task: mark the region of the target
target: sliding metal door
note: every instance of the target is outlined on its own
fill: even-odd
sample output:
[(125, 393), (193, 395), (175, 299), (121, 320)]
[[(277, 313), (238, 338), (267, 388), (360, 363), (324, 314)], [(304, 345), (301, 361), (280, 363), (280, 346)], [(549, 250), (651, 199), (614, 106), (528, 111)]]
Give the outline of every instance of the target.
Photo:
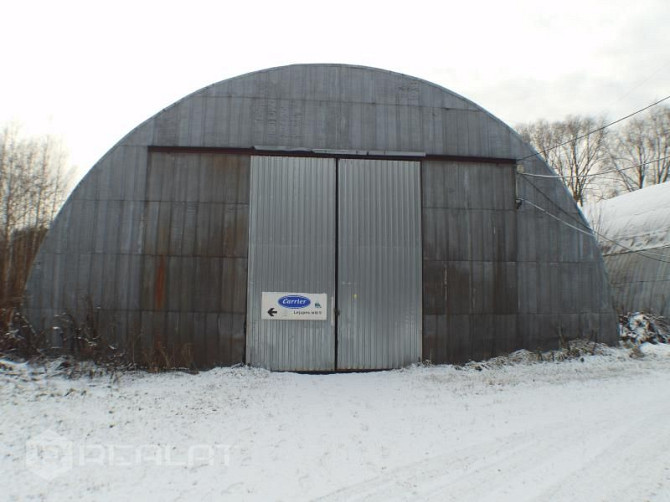
[(337, 369), (371, 369), (396, 368), (420, 361), (421, 353), (421, 280), (420, 163), (406, 161), (359, 160), (340, 160), (338, 167), (338, 352)]
[[(320, 371), (335, 370), (335, 351), (333, 305), (335, 290), (335, 251), (336, 247), (335, 214), (335, 159), (254, 156), (251, 161), (250, 195), (248, 301), (246, 359), (248, 364), (275, 370)], [(322, 306), (327, 312), (326, 320), (295, 320), (279, 319), (263, 303), (263, 293), (274, 293), (327, 295), (327, 305)]]
[[(276, 157), (252, 157), (251, 174), (247, 349), (246, 361), (250, 364), (274, 370), (318, 371), (397, 368), (419, 361), (421, 356), (421, 268), (420, 165), (417, 161), (339, 160), (331, 159)], [(311, 296), (326, 297), (324, 320), (297, 320), (277, 314), (282, 304), (266, 302), (285, 298), (294, 303)]]

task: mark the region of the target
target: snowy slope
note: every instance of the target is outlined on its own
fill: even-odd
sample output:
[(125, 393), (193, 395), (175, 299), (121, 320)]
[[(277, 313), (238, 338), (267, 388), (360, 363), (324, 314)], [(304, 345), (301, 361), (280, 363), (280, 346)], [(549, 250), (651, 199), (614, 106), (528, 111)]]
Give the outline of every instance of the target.
[(199, 374), (126, 374), (115, 380), (108, 377), (69, 379), (36, 372), (23, 365), (0, 363), (0, 471), (3, 479), (1, 497), (10, 500), (382, 500), (670, 500), (670, 385), (670, 353), (667, 346), (643, 346), (649, 355), (637, 360), (621, 349), (569, 362), (507, 365), (488, 368), (420, 367), (388, 372), (323, 375), (305, 375), (240, 368), (218, 369)]

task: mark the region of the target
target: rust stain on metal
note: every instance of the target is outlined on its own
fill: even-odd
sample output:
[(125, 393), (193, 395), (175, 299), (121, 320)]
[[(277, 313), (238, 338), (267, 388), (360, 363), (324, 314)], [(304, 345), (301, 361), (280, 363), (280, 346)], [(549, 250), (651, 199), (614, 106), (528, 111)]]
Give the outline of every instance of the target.
[(165, 256), (161, 256), (156, 274), (155, 284), (154, 289), (154, 298), (155, 306), (156, 310), (162, 310), (163, 308), (165, 296)]

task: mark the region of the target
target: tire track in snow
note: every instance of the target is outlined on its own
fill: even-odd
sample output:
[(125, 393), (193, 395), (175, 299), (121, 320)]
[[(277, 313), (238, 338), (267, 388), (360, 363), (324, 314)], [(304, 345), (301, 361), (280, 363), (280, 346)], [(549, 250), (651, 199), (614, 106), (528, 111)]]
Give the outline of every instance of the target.
[[(369, 501), (381, 501), (413, 498), (420, 497), (424, 499), (431, 494), (438, 495), (441, 500), (451, 500), (450, 490), (458, 483), (469, 476), (470, 469), (492, 469), (502, 461), (526, 457), (532, 445), (522, 441), (524, 434), (516, 433), (511, 435), (463, 447), (448, 454), (431, 457), (427, 459), (402, 465), (382, 475), (363, 482), (346, 487), (316, 500), (323, 502), (350, 501), (364, 500)], [(450, 488), (445, 492), (445, 487)]]
[[(646, 415), (627, 428), (626, 432), (620, 435), (609, 445), (588, 461), (584, 463), (540, 494), (538, 499), (546, 499), (572, 501), (576, 498), (575, 487), (580, 487), (579, 495), (583, 496), (583, 487), (590, 484), (595, 487), (592, 500), (654, 500), (665, 501), (670, 500), (670, 433), (667, 428), (668, 410), (664, 408), (652, 415)], [(618, 459), (613, 470), (612, 458)]]
[[(399, 466), (381, 476), (336, 491), (316, 500), (327, 502), (364, 500), (369, 501), (405, 500), (413, 499), (443, 501), (456, 500), (574, 500), (576, 494), (569, 489), (575, 484), (579, 487), (578, 495), (584, 495), (584, 488), (593, 478), (592, 500), (611, 500), (613, 495), (621, 499), (620, 489), (631, 488), (629, 500), (639, 499), (639, 491), (630, 472), (612, 473), (612, 455), (623, 459), (622, 472), (629, 465), (656, 465), (656, 472), (650, 473), (654, 479), (668, 479), (667, 462), (670, 458), (670, 436), (666, 432), (660, 439), (649, 436), (635, 437), (638, 430), (650, 420), (660, 424), (668, 412), (662, 410), (651, 415), (646, 414), (633, 422), (620, 423), (614, 428), (610, 419), (587, 423), (577, 422), (559, 422), (522, 433), (516, 433), (461, 448), (451, 453)], [(658, 450), (658, 440), (663, 441), (662, 453), (649, 457), (648, 451)], [(663, 492), (663, 485), (650, 490), (650, 496)], [(610, 487), (601, 482), (610, 478)]]

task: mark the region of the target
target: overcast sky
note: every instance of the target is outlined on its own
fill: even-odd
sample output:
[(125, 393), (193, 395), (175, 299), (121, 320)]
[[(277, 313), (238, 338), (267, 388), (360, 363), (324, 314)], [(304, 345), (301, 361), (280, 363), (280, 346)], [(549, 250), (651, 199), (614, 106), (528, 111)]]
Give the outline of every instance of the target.
[(29, 132), (50, 132), (62, 137), (81, 175), (135, 126), (186, 95), (212, 83), (255, 70), (294, 63), (342, 63), (366, 65), (400, 72), (429, 80), (467, 97), (511, 125), (543, 118), (556, 121), (570, 114), (604, 115), (614, 120), (670, 94), (670, 0), (565, 0), (550, 2), (537, 0), (409, 2), (342, 0), (332, 2), (304, 1), (141, 1), (8, 0), (3, 6), (0, 27), (2, 70), (0, 77), (0, 123), (18, 119)]

